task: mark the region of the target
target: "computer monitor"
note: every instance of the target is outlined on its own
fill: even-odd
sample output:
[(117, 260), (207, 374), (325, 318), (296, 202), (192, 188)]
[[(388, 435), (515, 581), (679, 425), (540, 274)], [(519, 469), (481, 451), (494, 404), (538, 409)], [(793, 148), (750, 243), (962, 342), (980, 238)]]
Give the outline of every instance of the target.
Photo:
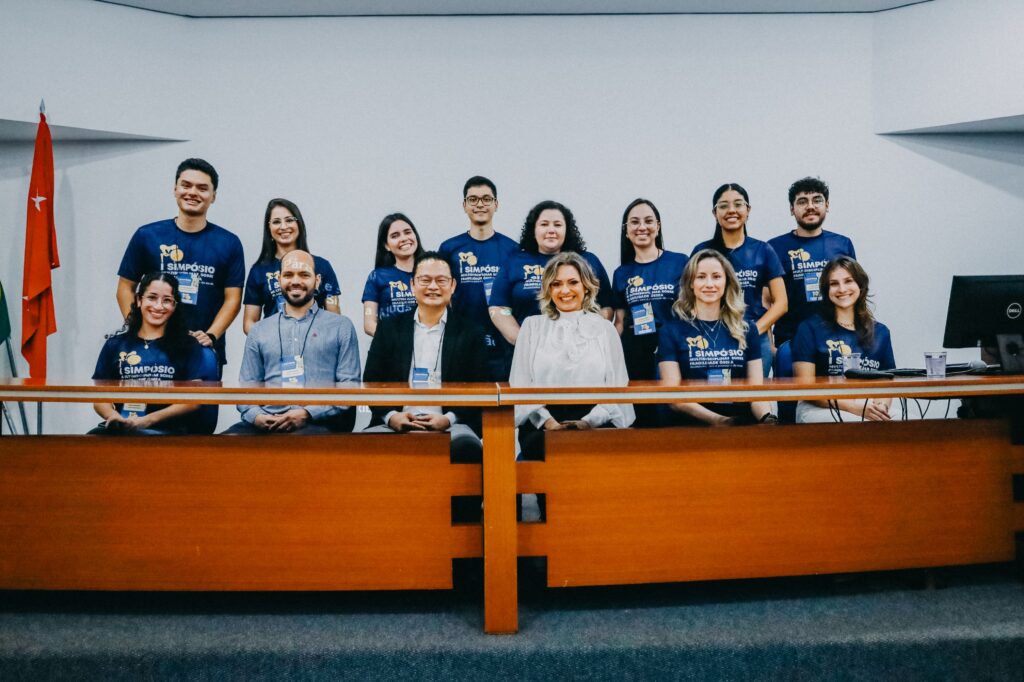
[(1005, 372), (1024, 372), (1024, 312), (1024, 275), (992, 275), (988, 276), (953, 276), (943, 344), (947, 348), (960, 348), (980, 346), (999, 349), (1001, 363)]

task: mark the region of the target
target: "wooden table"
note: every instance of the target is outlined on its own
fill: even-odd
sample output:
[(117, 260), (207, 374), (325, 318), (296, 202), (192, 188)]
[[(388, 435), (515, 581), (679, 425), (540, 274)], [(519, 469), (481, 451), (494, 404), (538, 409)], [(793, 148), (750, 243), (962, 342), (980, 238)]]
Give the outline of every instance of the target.
[[(0, 383), (0, 399), (8, 401), (137, 402), (141, 393), (156, 402), (239, 404), (466, 404), (484, 408), (484, 466), (450, 464), (445, 436), (381, 435), (102, 438), (72, 436), (10, 437), (0, 440), (0, 544), (20, 549), (0, 556), (0, 589), (326, 590), (451, 588), (451, 558), (484, 556), (485, 570), (484, 626), (489, 633), (517, 631), (517, 556), (546, 555), (551, 586), (619, 584), (873, 570), (1013, 560), (1015, 534), (1024, 531), (1024, 506), (1014, 495), (1024, 496), (1024, 446), (1012, 444), (1006, 421), (944, 421), (703, 429), (610, 430), (549, 434), (546, 462), (514, 463), (513, 405), (530, 403), (691, 402), (898, 397), (918, 398), (1024, 394), (1024, 377), (964, 377), (941, 380), (913, 379), (873, 382), (821, 378), (809, 384), (785, 379), (758, 384), (693, 382), (672, 389), (641, 381), (622, 389), (516, 389), (494, 384), (447, 384), (441, 389), (411, 389), (402, 383), (298, 389), (192, 383), (134, 386), (8, 380)], [(451, 524), (450, 496), (483, 494), (484, 526)], [(548, 518), (544, 524), (516, 524), (515, 492), (545, 493)]]

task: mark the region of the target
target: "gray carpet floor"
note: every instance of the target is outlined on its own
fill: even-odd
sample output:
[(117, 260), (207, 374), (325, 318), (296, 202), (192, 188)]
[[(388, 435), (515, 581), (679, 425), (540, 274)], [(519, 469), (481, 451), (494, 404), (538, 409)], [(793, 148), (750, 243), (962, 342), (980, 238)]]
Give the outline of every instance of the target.
[(479, 585), (471, 579), (456, 592), (348, 594), (66, 594), (0, 593), (0, 680), (145, 680), (527, 679), (634, 680), (1024, 680), (1024, 586), (1009, 565), (830, 577), (611, 588), (550, 590), (540, 587), (528, 564), (524, 569), (519, 635), (483, 635)]

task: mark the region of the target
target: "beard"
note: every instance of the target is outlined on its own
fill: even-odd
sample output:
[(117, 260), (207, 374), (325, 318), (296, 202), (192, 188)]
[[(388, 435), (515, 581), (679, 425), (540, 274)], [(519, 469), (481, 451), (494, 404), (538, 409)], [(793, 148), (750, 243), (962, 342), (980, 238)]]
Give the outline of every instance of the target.
[(798, 219), (796, 221), (797, 225), (802, 229), (812, 231), (822, 228), (823, 225), (828, 214), (820, 214), (820, 220), (816, 223), (808, 223)]
[(313, 300), (315, 292), (311, 289), (305, 289), (300, 298), (295, 297), (298, 292), (290, 291), (286, 292), (286, 299), (289, 304), (295, 307), (301, 307)]

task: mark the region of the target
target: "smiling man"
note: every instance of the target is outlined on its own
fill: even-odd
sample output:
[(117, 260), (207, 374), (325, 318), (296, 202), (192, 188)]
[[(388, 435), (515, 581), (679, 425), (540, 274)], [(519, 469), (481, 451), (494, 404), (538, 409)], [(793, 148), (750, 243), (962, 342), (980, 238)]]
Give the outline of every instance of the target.
[(239, 238), (230, 231), (207, 221), (207, 212), (215, 201), (219, 178), (215, 168), (203, 159), (191, 158), (181, 162), (176, 171), (174, 195), (178, 208), (177, 217), (156, 222), (138, 228), (128, 244), (118, 271), (117, 300), (122, 313), (126, 318), (133, 301), (136, 284), (144, 273), (155, 271), (167, 272), (178, 279), (181, 298), (180, 310), (192, 335), (203, 345), (214, 347), (222, 365), (226, 362), (224, 334), (239, 312), (245, 275), (243, 250)]
[(788, 299), (788, 311), (774, 324), (775, 347), (793, 338), (799, 324), (820, 310), (819, 280), (822, 270), (835, 257), (843, 255), (856, 259), (854, 247), (849, 237), (822, 229), (829, 209), (829, 186), (818, 178), (806, 177), (793, 183), (789, 190), (790, 211), (796, 222), (796, 228), (767, 242), (775, 250), (784, 269), (783, 278)]
[(469, 220), (468, 231), (445, 240), (438, 249), (449, 264), (458, 287), (450, 303), (453, 311), (471, 320), (483, 328), (490, 358), (492, 378), (496, 380), (506, 380), (513, 350), (490, 320), (488, 309), (493, 281), (509, 256), (519, 250), (518, 242), (494, 230), (493, 219), (499, 207), (496, 186), (489, 178), (474, 175), (464, 183), (462, 207)]
[[(370, 347), (363, 379), (367, 382), (409, 382), (415, 387), (437, 386), (444, 382), (472, 382), (489, 380), (484, 332), (478, 325), (448, 308), (457, 286), (449, 263), (440, 252), (428, 251), (417, 257), (413, 273), (412, 286), (417, 306), (415, 310), (380, 321)], [(406, 406), (373, 406), (369, 432), (451, 432), (452, 461), (479, 461), (482, 453), (480, 437), (481, 417), (479, 408), (409, 405)]]
[[(359, 381), (360, 366), (357, 336), (352, 322), (344, 315), (326, 313), (315, 302), (315, 292), (320, 281), (313, 257), (305, 251), (295, 250), (285, 255), (281, 263), (280, 284), (285, 301), (282, 311), (256, 323), (247, 336), (239, 381), (286, 387), (325, 386)], [(242, 420), (224, 432), (229, 435), (253, 433), (295, 433), (315, 434), (351, 430), (354, 423), (355, 407), (276, 405), (270, 406), (238, 405)]]

